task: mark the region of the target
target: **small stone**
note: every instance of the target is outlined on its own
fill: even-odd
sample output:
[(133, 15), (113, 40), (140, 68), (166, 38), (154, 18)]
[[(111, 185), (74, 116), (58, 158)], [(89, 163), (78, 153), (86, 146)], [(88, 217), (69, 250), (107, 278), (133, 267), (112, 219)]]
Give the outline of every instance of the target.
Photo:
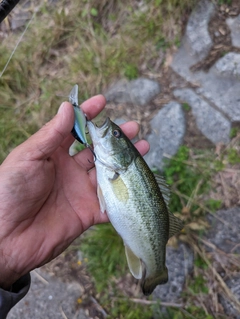
[(151, 147), (149, 152), (145, 155), (145, 159), (148, 164), (151, 168), (156, 168), (162, 170), (164, 166), (164, 154), (172, 156), (176, 153), (183, 140), (185, 132), (185, 120), (184, 113), (180, 104), (176, 102), (170, 102), (161, 109), (156, 116), (152, 119), (151, 123), (152, 133), (146, 137)]
[(186, 102), (191, 106), (193, 115), (196, 119), (197, 125), (202, 134), (215, 144), (222, 143), (226, 144), (230, 141), (229, 136), (231, 127), (231, 123), (218, 111), (209, 105), (206, 101), (201, 98), (191, 89), (179, 89), (174, 91), (174, 96), (178, 98), (184, 102)]

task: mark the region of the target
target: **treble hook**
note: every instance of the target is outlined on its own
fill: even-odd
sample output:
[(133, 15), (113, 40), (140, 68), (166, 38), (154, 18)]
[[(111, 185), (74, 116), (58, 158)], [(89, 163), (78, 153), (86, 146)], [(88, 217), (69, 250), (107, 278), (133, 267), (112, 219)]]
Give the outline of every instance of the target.
[(94, 164), (97, 159), (96, 155), (94, 151), (90, 145), (87, 145), (87, 146), (92, 153), (94, 157), (94, 158), (93, 162), (88, 159), (88, 161), (90, 164)]

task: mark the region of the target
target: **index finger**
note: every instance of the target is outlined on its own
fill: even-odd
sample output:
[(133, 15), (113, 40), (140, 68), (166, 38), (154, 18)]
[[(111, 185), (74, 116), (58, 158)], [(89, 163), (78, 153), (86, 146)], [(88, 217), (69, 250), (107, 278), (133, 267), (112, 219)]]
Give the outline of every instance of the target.
[(85, 101), (81, 104), (81, 108), (86, 115), (87, 115), (87, 119), (90, 120), (97, 116), (104, 108), (106, 103), (106, 100), (104, 96), (102, 95), (97, 95)]

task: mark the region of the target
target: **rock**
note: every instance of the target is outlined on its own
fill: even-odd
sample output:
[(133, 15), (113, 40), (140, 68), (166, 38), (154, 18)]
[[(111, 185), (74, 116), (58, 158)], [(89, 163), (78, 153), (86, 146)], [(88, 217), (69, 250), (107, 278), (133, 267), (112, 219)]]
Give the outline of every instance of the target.
[[(215, 63), (215, 69), (218, 74), (227, 77), (231, 77), (235, 78), (239, 80), (240, 76), (240, 54), (238, 53), (230, 52), (220, 59)], [(214, 71), (214, 67), (212, 70)]]
[[(40, 319), (44, 318), (49, 319), (69, 318), (84, 319), (88, 319), (83, 309), (77, 309), (77, 301), (81, 296), (83, 292), (81, 285), (76, 282), (70, 283), (64, 283), (58, 279), (52, 277), (38, 269), (37, 273), (41, 276), (37, 276), (35, 272), (31, 273), (32, 281), (29, 293), (11, 310), (8, 316), (8, 319), (22, 318), (27, 319)], [(41, 279), (42, 276), (45, 280)]]
[[(240, 214), (240, 207), (234, 207), (227, 210), (220, 210), (215, 213), (216, 217), (212, 215), (208, 215), (207, 218), (211, 226), (210, 230), (206, 232), (205, 237), (208, 241), (216, 246), (219, 250), (223, 251), (228, 254), (229, 253), (240, 254)], [(226, 280), (226, 283), (238, 301), (240, 298), (240, 272), (237, 273), (234, 273), (230, 279)], [(240, 319), (240, 315), (239, 313), (224, 295), (220, 295), (219, 299), (224, 308), (225, 313), (233, 318)], [(225, 266), (229, 264), (229, 262), (227, 256), (221, 256), (221, 261), (219, 260), (220, 264)], [(206, 248), (209, 250), (209, 247)]]
[(170, 102), (161, 109), (156, 116), (152, 119), (151, 124), (152, 131), (150, 135), (146, 138), (151, 146), (149, 153), (145, 155), (145, 159), (148, 164), (151, 168), (157, 168), (162, 170), (164, 165), (163, 161), (165, 153), (172, 156), (176, 153), (183, 140), (185, 132), (185, 120), (184, 113), (182, 109), (180, 104), (176, 102)]
[(238, 16), (234, 18), (230, 18), (226, 19), (226, 22), (229, 27), (231, 31), (231, 33), (232, 45), (236, 47), (240, 48), (240, 15), (238, 15)]
[[(239, 274), (234, 276), (230, 279), (226, 281), (227, 286), (228, 286), (237, 299), (238, 300), (240, 300), (240, 272)], [(221, 296), (220, 297), (219, 299), (227, 315), (230, 316), (235, 319), (240, 319), (240, 314), (230, 302)]]
[(198, 61), (206, 57), (208, 54), (212, 46), (212, 40), (208, 31), (208, 24), (211, 18), (215, 12), (215, 6), (210, 0), (204, 0), (199, 2), (195, 9), (190, 16), (187, 24), (185, 37), (183, 39), (185, 47), (188, 47), (190, 55), (192, 55), (196, 57)]
[(210, 222), (211, 228), (207, 233), (206, 236), (209, 241), (215, 245), (221, 250), (228, 253), (234, 249), (233, 253), (240, 253), (240, 245), (238, 245), (240, 242), (240, 207), (234, 207), (227, 210), (221, 210), (216, 212), (216, 218), (212, 215), (208, 215), (208, 221)]
[(195, 10), (191, 14), (186, 28), (186, 32), (182, 40), (181, 46), (175, 55), (171, 66), (175, 72), (176, 72), (188, 81), (192, 82), (196, 82), (194, 74), (189, 68), (207, 56), (213, 44), (210, 36), (208, 30), (208, 25), (209, 21), (215, 12), (215, 7), (212, 2), (207, 0), (204, 0), (199, 2)]
[[(215, 11), (215, 6), (210, 2), (205, 0), (200, 2), (191, 15), (188, 23), (186, 33), (183, 38), (182, 45), (174, 57), (171, 68), (186, 80), (198, 88), (196, 91), (201, 97), (205, 98), (232, 121), (240, 121), (240, 92), (239, 88), (240, 84), (239, 69), (240, 71), (239, 60), (239, 54), (235, 53), (230, 53), (216, 62), (207, 73), (202, 71), (193, 72), (191, 69), (192, 66), (207, 55), (211, 46), (208, 31), (208, 23)], [(240, 18), (238, 17), (235, 28), (239, 28), (238, 23)], [(206, 9), (206, 18), (203, 17), (205, 14)], [(234, 62), (230, 60), (234, 57)], [(239, 39), (239, 33), (236, 33)], [(197, 43), (201, 44), (199, 48)]]
[(201, 86), (195, 91), (207, 99), (212, 103), (221, 111), (227, 116), (229, 117), (231, 121), (240, 121), (240, 92), (239, 87), (240, 83), (240, 79), (236, 79), (235, 77), (228, 77), (216, 75), (216, 69), (214, 65), (209, 71), (209, 73), (205, 76), (199, 75), (199, 80), (201, 76)]
[(179, 89), (174, 91), (174, 96), (187, 103), (191, 106), (193, 114), (196, 119), (197, 125), (202, 134), (215, 144), (220, 143), (225, 143), (225, 144), (229, 142), (229, 137), (231, 126), (230, 121), (225, 118), (221, 113), (216, 110), (211, 106), (204, 100), (197, 95), (192, 89)]
[(119, 126), (122, 124), (126, 123), (126, 120), (121, 118), (116, 118), (115, 120), (114, 118), (114, 123), (118, 125)]
[(147, 104), (160, 93), (161, 89), (159, 83), (156, 81), (144, 78), (139, 78), (139, 79), (131, 81), (129, 86), (129, 90), (132, 101), (134, 101), (134, 104), (137, 104), (142, 106)]
[[(231, 66), (224, 65), (230, 57), (224, 58), (224, 57), (217, 61), (215, 65), (214, 64), (206, 74), (204, 71), (192, 72), (190, 68), (193, 62), (193, 58), (184, 50), (180, 49), (173, 61), (172, 68), (187, 81), (197, 86), (196, 93), (207, 99), (221, 111), (233, 121), (240, 121), (240, 92), (239, 88), (240, 84), (240, 78), (238, 75), (240, 67), (239, 66), (239, 54), (234, 54), (235, 60), (235, 71), (233, 63)], [(221, 71), (225, 66), (225, 71), (221, 75)]]
[(174, 248), (167, 245), (166, 261), (166, 265), (168, 269), (168, 273), (169, 279), (167, 284), (157, 286), (153, 294), (153, 299), (162, 301), (167, 302), (177, 302), (180, 298), (181, 293), (186, 279), (186, 276), (192, 272), (193, 268), (193, 264), (194, 256), (192, 251), (186, 244), (180, 243), (179, 248)]
[(121, 80), (111, 86), (109, 90), (104, 94), (107, 100), (108, 101), (118, 103), (127, 103), (144, 106), (150, 102), (155, 96), (159, 94), (161, 90), (159, 83), (153, 80), (145, 78), (140, 78), (135, 80), (129, 81), (125, 80)]
[(11, 29), (14, 30), (19, 29), (17, 28), (23, 27), (26, 23), (27, 21), (31, 19), (32, 15), (30, 12), (24, 11), (20, 9), (19, 8), (19, 12), (15, 14), (13, 14), (11, 21)]

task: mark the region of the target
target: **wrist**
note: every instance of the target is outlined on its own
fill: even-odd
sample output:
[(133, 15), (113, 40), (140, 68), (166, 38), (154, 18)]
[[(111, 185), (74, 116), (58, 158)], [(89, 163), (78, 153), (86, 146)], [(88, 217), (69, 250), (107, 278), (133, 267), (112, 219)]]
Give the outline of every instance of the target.
[(1, 249), (0, 252), (0, 288), (1, 288), (5, 290), (10, 290), (12, 285), (22, 276), (16, 272), (12, 271), (9, 266), (9, 264), (4, 256), (1, 252)]

